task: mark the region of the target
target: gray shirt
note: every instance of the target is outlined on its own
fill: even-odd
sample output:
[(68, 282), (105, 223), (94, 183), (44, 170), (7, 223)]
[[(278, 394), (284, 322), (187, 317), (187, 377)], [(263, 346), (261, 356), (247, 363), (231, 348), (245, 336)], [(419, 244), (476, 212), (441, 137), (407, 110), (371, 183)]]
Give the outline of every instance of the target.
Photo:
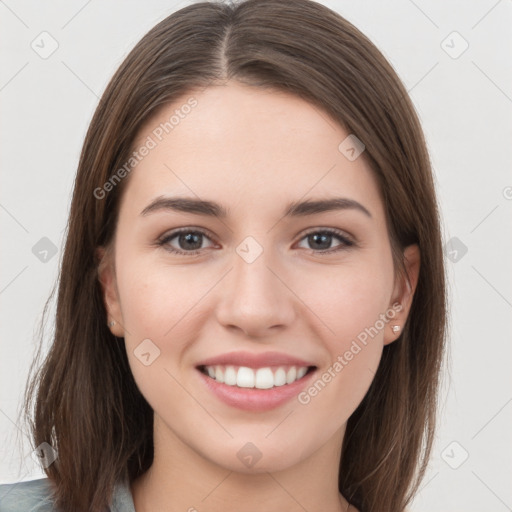
[[(50, 479), (46, 478), (40, 479), (9, 484), (0, 485), (0, 512), (56, 512), (51, 497)], [(128, 481), (125, 479), (115, 486), (112, 498), (111, 512), (136, 512)]]

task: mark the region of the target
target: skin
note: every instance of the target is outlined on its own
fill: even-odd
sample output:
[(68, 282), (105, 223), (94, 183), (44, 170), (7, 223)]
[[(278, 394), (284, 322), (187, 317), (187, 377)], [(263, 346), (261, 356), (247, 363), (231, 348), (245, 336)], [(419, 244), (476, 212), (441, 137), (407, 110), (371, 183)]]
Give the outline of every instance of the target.
[[(192, 92), (157, 113), (140, 130), (136, 147), (192, 95), (199, 103), (133, 170), (124, 189), (112, 253), (98, 249), (104, 258), (100, 275), (109, 316), (117, 322), (111, 329), (116, 336), (124, 336), (131, 369), (140, 390), (154, 410), (155, 459), (151, 468), (131, 485), (137, 512), (164, 511), (254, 512), (256, 506), (274, 511), (347, 510), (349, 504), (337, 491), (338, 468), (346, 422), (368, 391), (384, 346), (400, 337), (390, 326), (405, 324), (417, 280), (420, 260), (418, 246), (407, 247), (404, 255), (411, 286), (395, 274), (383, 206), (376, 181), (363, 155), (351, 162), (337, 148), (349, 134), (325, 113), (294, 95), (231, 83)], [(372, 326), (395, 302), (403, 307), (325, 387), (305, 405), (294, 398), (274, 410), (262, 412), (243, 411), (227, 405), (205, 390), (195, 365), (206, 358), (241, 349), (255, 353), (275, 350), (314, 362), (321, 377), (365, 328)], [(215, 200), (230, 211), (225, 219), (188, 213), (160, 210), (142, 217), (141, 211), (156, 197), (163, 195)], [(294, 218), (283, 218), (284, 206), (293, 201), (334, 197), (354, 199), (371, 212), (371, 217), (356, 209), (335, 210)], [(199, 237), (199, 255), (174, 255), (155, 242), (178, 228), (202, 229), (212, 236)], [(324, 228), (338, 228), (356, 244), (347, 247), (335, 235), (319, 246), (307, 236)], [(250, 235), (264, 250), (253, 263), (246, 262), (235, 249)], [(160, 355), (147, 367), (133, 353), (147, 337), (160, 349)], [(254, 443), (263, 456), (251, 469), (243, 465), (236, 454), (248, 442)], [(182, 251), (192, 250), (176, 236), (166, 245)], [(344, 247), (327, 255), (324, 251)]]

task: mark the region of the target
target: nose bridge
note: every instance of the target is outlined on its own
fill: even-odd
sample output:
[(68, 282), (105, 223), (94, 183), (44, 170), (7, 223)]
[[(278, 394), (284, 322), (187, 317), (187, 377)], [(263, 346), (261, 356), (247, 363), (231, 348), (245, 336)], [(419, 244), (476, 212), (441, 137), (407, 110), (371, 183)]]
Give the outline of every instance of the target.
[[(266, 250), (253, 259), (246, 259), (238, 252), (236, 257), (234, 258), (233, 287), (239, 301), (249, 299), (253, 303), (263, 302), (269, 305), (269, 299), (276, 296), (276, 287), (277, 283), (274, 274), (268, 269), (275, 265), (275, 259), (270, 250)], [(248, 254), (252, 251), (251, 249)]]
[(223, 287), (217, 311), (218, 320), (226, 326), (237, 326), (245, 332), (254, 334), (272, 327), (285, 325), (293, 321), (293, 310), (292, 295), (275, 274), (279, 274), (279, 264), (277, 256), (271, 247), (265, 247), (252, 237), (247, 237), (236, 247), (231, 260), (232, 268)]

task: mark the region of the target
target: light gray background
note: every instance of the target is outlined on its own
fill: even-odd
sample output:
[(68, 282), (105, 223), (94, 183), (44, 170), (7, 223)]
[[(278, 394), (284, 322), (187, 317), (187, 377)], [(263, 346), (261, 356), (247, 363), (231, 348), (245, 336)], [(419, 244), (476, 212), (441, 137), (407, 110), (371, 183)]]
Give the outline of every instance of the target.
[[(450, 286), (451, 313), (450, 358), (445, 375), (437, 440), (428, 474), (411, 509), (416, 512), (448, 511), (487, 512), (512, 510), (511, 469), (511, 443), (512, 407), (510, 321), (512, 304), (511, 267), (511, 220), (512, 198), (511, 154), (512, 136), (512, 1), (504, 0), (430, 2), (406, 0), (354, 2), (356, 1), (321, 1), (341, 14), (363, 31), (388, 58), (407, 87), (419, 113), (431, 153), (443, 215)], [(15, 435), (25, 438), (22, 425), (15, 424), (22, 391), (36, 344), (35, 333), (44, 303), (56, 278), (74, 175), (87, 126), (109, 78), (135, 43), (158, 21), (191, 1), (38, 1), (17, 2), (0, 0), (1, 39), (0, 88), (2, 137), (0, 215), (2, 258), (0, 281), (1, 323), (0, 424), (0, 483), (43, 476), (31, 457), (28, 441), (20, 453)], [(45, 236), (57, 247), (57, 254), (44, 263), (31, 250)], [(45, 30), (59, 43), (56, 51), (44, 60), (30, 45), (50, 48), (50, 40), (39, 34)], [(470, 47), (460, 56), (466, 40)]]

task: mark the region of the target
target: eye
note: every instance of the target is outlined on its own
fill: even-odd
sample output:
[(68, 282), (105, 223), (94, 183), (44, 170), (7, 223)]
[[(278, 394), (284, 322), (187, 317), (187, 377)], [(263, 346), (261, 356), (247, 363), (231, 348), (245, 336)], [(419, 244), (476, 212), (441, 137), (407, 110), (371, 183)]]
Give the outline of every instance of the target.
[[(174, 254), (187, 255), (194, 255), (199, 254), (204, 247), (203, 243), (205, 239), (211, 240), (210, 236), (205, 232), (201, 230), (188, 228), (183, 228), (165, 235), (157, 241), (157, 245), (164, 247), (166, 251)], [(357, 245), (341, 231), (331, 228), (312, 230), (304, 236), (301, 240), (305, 240), (310, 246), (312, 254), (331, 254), (348, 248)], [(332, 244), (336, 239), (340, 242), (332, 248)]]
[[(158, 241), (158, 245), (163, 247), (168, 251), (176, 254), (191, 255), (198, 254), (203, 247), (202, 244), (205, 238), (209, 239), (208, 235), (204, 232), (200, 230), (195, 230), (188, 228), (174, 231), (166, 235)], [(173, 246), (171, 242), (176, 239)], [(175, 245), (179, 246), (176, 249)]]
[[(328, 229), (323, 229), (309, 232), (302, 240), (305, 240), (311, 247), (314, 254), (331, 254), (355, 245), (355, 243), (351, 240), (342, 232), (335, 229), (330, 228)], [(333, 248), (331, 245), (336, 238), (341, 242)]]

